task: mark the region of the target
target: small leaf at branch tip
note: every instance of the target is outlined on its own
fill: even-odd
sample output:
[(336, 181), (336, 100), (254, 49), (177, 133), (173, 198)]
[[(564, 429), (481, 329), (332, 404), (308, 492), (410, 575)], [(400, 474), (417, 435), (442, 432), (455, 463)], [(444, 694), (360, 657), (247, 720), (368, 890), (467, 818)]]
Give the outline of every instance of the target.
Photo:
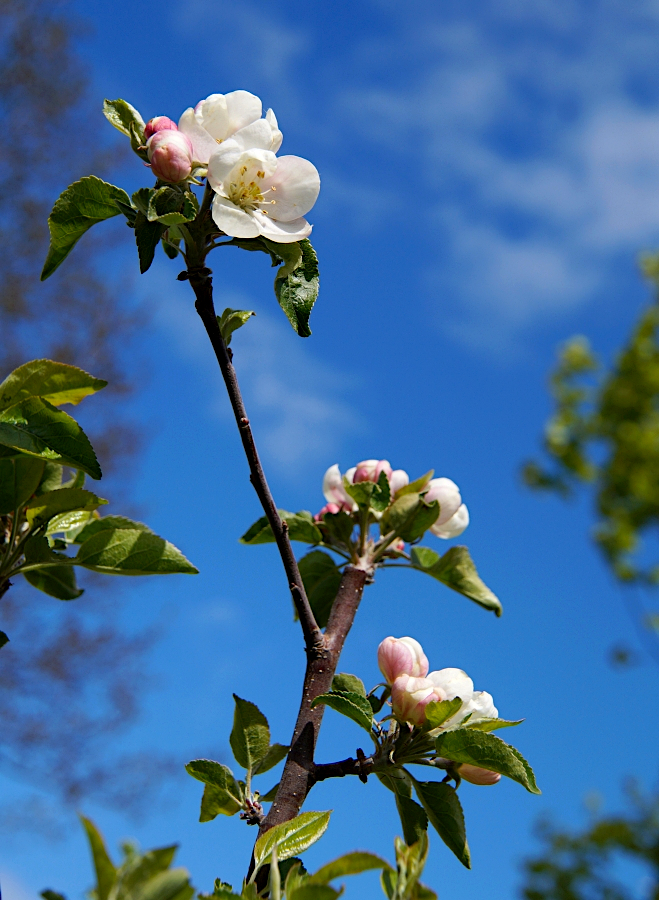
[(255, 311), (226, 308), (223, 312), (221, 316), (217, 316), (217, 321), (224, 341), (227, 347), (230, 345), (233, 332), (245, 325), (252, 316), (256, 316)]
[(370, 734), (372, 729), (373, 713), (370, 703), (364, 695), (350, 691), (333, 691), (321, 694), (312, 701), (311, 705), (312, 709), (321, 704), (325, 704), (340, 713), (353, 720)]

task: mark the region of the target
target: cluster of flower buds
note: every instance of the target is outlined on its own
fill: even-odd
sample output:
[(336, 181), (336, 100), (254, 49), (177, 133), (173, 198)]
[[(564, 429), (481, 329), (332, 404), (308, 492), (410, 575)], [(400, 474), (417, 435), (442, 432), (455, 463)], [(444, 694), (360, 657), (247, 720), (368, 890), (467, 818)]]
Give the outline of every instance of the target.
[[(482, 719), (498, 718), (498, 713), (491, 695), (484, 691), (475, 691), (472, 680), (462, 669), (450, 668), (429, 672), (429, 662), (420, 644), (411, 637), (396, 638), (387, 636), (378, 647), (378, 665), (391, 691), (391, 701), (394, 717), (400, 722), (419, 727), (426, 723), (426, 706), (432, 702), (438, 702), (460, 698), (463, 702), (457, 712), (442, 724), (441, 731), (458, 728), (467, 718), (472, 723)], [(500, 780), (500, 774), (463, 763), (458, 769), (461, 777), (475, 784), (494, 784)]]
[(262, 118), (262, 100), (249, 92), (240, 90), (225, 94), (213, 94), (184, 112), (177, 125), (166, 116), (159, 116), (146, 123), (145, 136), (149, 162), (158, 179), (177, 184), (194, 176), (206, 177), (213, 190), (212, 217), (219, 230), (228, 236), (245, 239), (262, 236), (279, 243), (293, 243), (309, 236), (312, 227), (304, 217), (315, 204), (320, 188), (320, 180), (316, 168), (307, 160), (293, 156), (276, 157), (284, 138), (271, 108)]
[[(344, 477), (350, 485), (366, 481), (377, 483), (382, 471), (386, 474), (389, 484), (392, 500), (394, 500), (399, 491), (410, 484), (409, 474), (401, 469), (393, 470), (388, 460), (363, 460), (356, 466), (349, 469), (342, 475), (337, 464), (333, 465), (326, 471), (323, 481), (323, 494), (328, 502), (315, 517), (319, 522), (325, 514), (343, 511), (350, 513), (357, 511), (357, 505), (347, 492), (344, 485)], [(453, 538), (462, 534), (469, 524), (469, 514), (466, 506), (462, 501), (458, 486), (449, 477), (430, 478), (425, 484), (419, 486), (419, 492), (427, 504), (437, 500), (440, 508), (439, 516), (429, 529), (436, 536), (445, 539)]]

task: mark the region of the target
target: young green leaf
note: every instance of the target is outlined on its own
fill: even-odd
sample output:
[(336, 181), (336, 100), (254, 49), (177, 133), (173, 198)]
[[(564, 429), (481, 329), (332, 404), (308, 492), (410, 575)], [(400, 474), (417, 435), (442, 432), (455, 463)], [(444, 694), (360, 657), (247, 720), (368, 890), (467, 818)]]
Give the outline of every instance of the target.
[(158, 222), (166, 226), (178, 225), (193, 220), (196, 216), (199, 208), (197, 199), (191, 191), (181, 192), (169, 186), (164, 186), (150, 192), (147, 210), (147, 221), (152, 222)]
[(186, 771), (192, 776), (206, 785), (202, 799), (200, 821), (209, 821), (219, 814), (232, 816), (241, 809), (243, 804), (243, 793), (231, 770), (227, 767), (212, 760), (199, 759), (192, 761), (186, 765)]
[(85, 591), (78, 588), (74, 568), (68, 565), (52, 566), (41, 569), (34, 569), (23, 573), (26, 581), (34, 587), (50, 596), (63, 601), (69, 601), (79, 598)]
[(419, 478), (398, 489), (396, 496), (397, 498), (410, 493), (421, 493), (427, 486), (430, 480), (433, 478), (434, 470), (430, 470)]
[[(319, 885), (304, 883), (291, 892), (290, 896), (291, 900), (336, 900), (340, 896), (342, 892), (327, 885)], [(289, 895), (286, 895), (287, 900)]]
[(314, 843), (322, 837), (328, 827), (331, 811), (320, 812), (310, 811), (301, 814), (293, 819), (273, 827), (258, 838), (254, 848), (254, 868), (257, 872), (263, 865), (269, 861), (274, 845), (277, 845), (278, 858), (282, 861), (305, 851)]
[[(312, 544), (316, 544), (322, 542), (322, 535), (313, 520), (311, 513), (305, 510), (294, 513), (283, 510), (278, 510), (280, 517), (288, 524), (289, 539)], [(266, 517), (264, 516), (257, 520), (240, 539), (241, 543), (252, 545), (275, 542), (274, 535)]]
[(435, 522), (439, 515), (439, 505), (436, 500), (427, 505), (418, 493), (408, 493), (401, 496), (398, 496), (386, 514), (385, 527), (392, 530), (405, 541), (412, 541), (421, 537), (430, 526)]
[(236, 760), (244, 769), (252, 771), (268, 752), (270, 743), (270, 732), (268, 722), (266, 718), (256, 705), (233, 694), (235, 705), (233, 726), (230, 738), (230, 744)]
[(120, 528), (107, 528), (84, 540), (74, 560), (75, 564), (102, 573), (118, 575), (137, 575), (182, 573), (187, 574), (198, 574), (197, 570), (175, 546), (154, 534), (140, 529)]
[(111, 895), (111, 900), (118, 898), (132, 898), (140, 896), (141, 891), (156, 875), (169, 869), (178, 848), (177, 844), (155, 849), (143, 854), (139, 853), (125, 861), (117, 873), (117, 880)]
[(486, 718), (472, 722), (468, 722), (465, 727), (481, 731), (488, 732), (521, 724), (525, 720), (507, 720), (499, 718)]
[(61, 513), (81, 510), (92, 511), (109, 501), (100, 498), (90, 491), (74, 488), (64, 488), (43, 494), (29, 502), (26, 507), (26, 517), (29, 524), (35, 528), (45, 524), (55, 516)]
[(332, 606), (337, 594), (341, 581), (341, 573), (333, 559), (330, 555), (320, 550), (314, 550), (299, 560), (299, 569), (311, 608), (319, 628), (324, 628), (327, 624)]
[(121, 213), (115, 202), (120, 201), (129, 205), (128, 195), (121, 189), (105, 182), (94, 176), (87, 176), (72, 184), (63, 192), (55, 203), (48, 220), (50, 235), (50, 246), (41, 276), (42, 281), (48, 278), (66, 258), (77, 242), (88, 229), (97, 223)]
[(143, 274), (149, 269), (153, 261), (156, 249), (167, 227), (159, 221), (150, 222), (144, 213), (138, 211), (134, 224), (136, 245), (137, 245), (140, 269), (140, 273)]
[(259, 799), (265, 802), (272, 802), (275, 800), (277, 792), (279, 788), (279, 782), (268, 791), (264, 794), (260, 794)]
[(101, 518), (95, 518), (81, 531), (77, 534), (75, 542), (80, 544), (99, 533), (105, 531), (112, 531), (124, 529), (143, 532), (149, 534), (153, 534), (152, 530), (146, 525), (128, 518), (119, 516), (106, 516)]
[(444, 842), (466, 868), (471, 868), (470, 853), (466, 837), (463, 811), (455, 789), (445, 782), (420, 782), (414, 781), (415, 789), (429, 820)]
[(463, 546), (453, 546), (441, 557), (432, 548), (420, 547), (412, 548), (412, 567), (428, 574), (487, 609), (495, 612), (498, 617), (502, 614), (502, 607), (499, 600), (480, 578), (467, 548)]
[(103, 112), (106, 118), (111, 124), (125, 135), (131, 137), (131, 124), (135, 127), (143, 140), (144, 134), (145, 123), (140, 114), (132, 105), (122, 99), (112, 100), (105, 99), (103, 105)]
[(359, 874), (365, 871), (389, 867), (389, 862), (370, 852), (356, 851), (346, 854), (326, 864), (309, 877), (307, 884), (327, 884), (336, 879), (351, 875)]
[(352, 516), (343, 511), (336, 513), (325, 513), (323, 517), (323, 525), (328, 531), (332, 542), (349, 547), (355, 523)]
[(194, 894), (194, 889), (190, 883), (188, 871), (184, 868), (176, 868), (159, 873), (142, 885), (140, 889), (130, 896), (132, 900), (191, 900)]
[(423, 807), (421, 806), (412, 799), (396, 792), (395, 798), (397, 808), (401, 822), (405, 843), (409, 845), (416, 843), (427, 830), (428, 826), (428, 818)]
[(346, 673), (338, 673), (333, 678), (331, 686), (332, 691), (352, 692), (360, 695), (366, 698), (366, 692), (364, 684), (361, 679), (354, 675)]
[(69, 403), (75, 406), (85, 397), (107, 386), (107, 381), (95, 378), (85, 371), (74, 366), (46, 359), (37, 359), (24, 364), (12, 372), (0, 385), (0, 411), (31, 397), (40, 397), (55, 406)]
[(108, 854), (102, 837), (93, 822), (80, 814), (81, 821), (85, 829), (90, 846), (97, 882), (95, 889), (97, 900), (107, 900), (110, 892), (116, 880), (117, 871)]
[(426, 721), (431, 728), (435, 728), (439, 727), (460, 709), (462, 705), (462, 699), (457, 697), (452, 700), (438, 701), (433, 701), (427, 704), (425, 708), (426, 716)]
[(370, 734), (372, 726), (372, 720), (373, 716), (370, 704), (366, 698), (361, 694), (348, 691), (331, 691), (319, 695), (311, 703), (311, 708), (324, 704), (353, 720)]
[(0, 515), (5, 515), (19, 509), (35, 493), (42, 478), (45, 462), (32, 457), (18, 456), (0, 459)]
[(286, 757), (289, 751), (289, 746), (277, 743), (270, 745), (265, 755), (256, 765), (253, 770), (253, 775), (261, 774), (273, 768)]
[(230, 308), (226, 308), (221, 315), (217, 317), (218, 324), (224, 341), (227, 347), (230, 345), (233, 332), (245, 325), (250, 318), (256, 315), (255, 311), (243, 310), (235, 310)]
[(470, 764), (502, 774), (518, 782), (530, 792), (537, 794), (541, 793), (537, 786), (533, 772), (528, 763), (515, 748), (509, 745), (493, 734), (467, 728), (441, 734), (436, 740), (435, 744), (438, 755), (457, 762)]
[(284, 264), (278, 271), (274, 283), (275, 294), (280, 305), (294, 329), (302, 337), (308, 337), (311, 333), (308, 323), (311, 311), (318, 295), (319, 287), (318, 261), (314, 250), (308, 239), (288, 244), (276, 243), (264, 238), (263, 242), (274, 257), (282, 260)]

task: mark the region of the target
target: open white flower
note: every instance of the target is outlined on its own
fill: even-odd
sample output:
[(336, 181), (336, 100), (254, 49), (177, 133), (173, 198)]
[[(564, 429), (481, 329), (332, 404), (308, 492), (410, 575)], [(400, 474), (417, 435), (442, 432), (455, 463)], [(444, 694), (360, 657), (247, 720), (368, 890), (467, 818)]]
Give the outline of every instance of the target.
[(243, 131), (243, 146), (265, 149), (275, 152), (280, 148), (283, 138), (273, 111), (269, 109), (263, 119), (261, 99), (246, 91), (240, 90), (225, 94), (213, 94), (198, 103), (195, 108), (188, 108), (180, 118), (178, 127), (190, 140), (193, 146), (195, 161), (203, 165), (207, 164), (212, 154), (223, 142)]
[(240, 238), (252, 238), (261, 235), (277, 243), (291, 243), (307, 237), (313, 228), (303, 217), (314, 205), (320, 189), (320, 179), (316, 168), (307, 160), (293, 156), (276, 157), (273, 151), (250, 144), (254, 137), (248, 128), (243, 128), (214, 151), (208, 163), (208, 180), (215, 192), (212, 207), (212, 215), (215, 223), (221, 231), (230, 236)]

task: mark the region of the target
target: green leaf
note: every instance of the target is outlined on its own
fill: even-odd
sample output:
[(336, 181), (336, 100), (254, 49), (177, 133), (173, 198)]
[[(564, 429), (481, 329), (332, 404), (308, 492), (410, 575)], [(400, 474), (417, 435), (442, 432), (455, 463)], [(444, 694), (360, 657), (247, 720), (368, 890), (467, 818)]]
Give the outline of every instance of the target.
[(415, 789), (430, 822), (444, 842), (466, 868), (471, 868), (470, 853), (466, 837), (463, 811), (455, 789), (445, 782), (420, 782), (414, 781)]
[[(322, 534), (314, 523), (312, 514), (305, 510), (294, 513), (283, 510), (279, 510), (279, 515), (288, 525), (289, 539), (312, 544), (316, 544), (322, 542)], [(256, 521), (240, 539), (241, 543), (253, 545), (258, 544), (274, 542), (274, 535), (265, 515)]]
[(88, 524), (94, 515), (92, 511), (84, 510), (75, 510), (70, 512), (66, 512), (53, 517), (49, 522), (46, 531), (46, 535), (64, 534), (67, 542), (72, 543), (83, 528)]
[(371, 503), (372, 508), (378, 512), (382, 512), (388, 507), (391, 500), (391, 493), (389, 481), (385, 472), (381, 472), (375, 487)]
[(275, 800), (278, 790), (279, 786), (279, 782), (268, 791), (264, 794), (260, 794), (259, 800), (266, 802), (272, 802)]
[(102, 473), (90, 442), (76, 421), (69, 416), (46, 401), (36, 397), (29, 397), (0, 412), (0, 443), (32, 456), (57, 461), (59, 464), (81, 469), (95, 479), (101, 479)]
[(103, 105), (103, 112), (106, 118), (111, 124), (125, 135), (131, 137), (131, 125), (132, 123), (143, 141), (144, 133), (145, 123), (140, 114), (132, 105), (122, 99), (112, 100), (105, 99)]
[(155, 849), (142, 854), (135, 854), (126, 859), (117, 874), (117, 880), (111, 895), (111, 900), (131, 900), (141, 890), (158, 874), (169, 869), (178, 848), (177, 844)]
[(406, 541), (413, 541), (422, 536), (425, 532), (437, 519), (439, 515), (439, 504), (436, 500), (427, 505), (418, 493), (407, 493), (397, 498), (387, 512), (385, 520), (387, 529), (394, 530), (397, 535)]
[[(290, 895), (290, 900), (336, 900), (342, 892), (326, 885), (317, 885), (306, 883), (296, 888)], [(288, 900), (288, 893), (285, 898)]]
[(80, 819), (85, 829), (90, 846), (97, 882), (95, 889), (96, 893), (96, 900), (107, 900), (110, 891), (115, 882), (117, 871), (108, 854), (102, 837), (93, 822), (80, 814)]
[(18, 456), (11, 458), (0, 458), (0, 515), (5, 515), (19, 509), (36, 491), (42, 477), (45, 463), (41, 460), (24, 456)]
[(431, 728), (436, 728), (440, 726), (459, 710), (462, 706), (462, 702), (461, 698), (457, 697), (452, 700), (438, 701), (429, 702), (425, 708), (426, 721)]
[(1, 648), (6, 645), (9, 641), (9, 639), (6, 633), (2, 631), (0, 631), (0, 648)]
[(130, 895), (130, 900), (190, 900), (194, 894), (194, 890), (189, 881), (189, 872), (183, 868), (177, 868), (158, 873)]
[(298, 561), (299, 569), (311, 608), (319, 628), (324, 628), (327, 624), (331, 610), (341, 582), (341, 573), (331, 556), (323, 551), (317, 550), (309, 553)]
[(323, 525), (328, 531), (332, 541), (341, 545), (349, 546), (355, 523), (351, 515), (343, 511), (336, 513), (325, 513), (323, 517)]
[(137, 575), (182, 573), (187, 574), (198, 574), (197, 570), (175, 546), (154, 534), (140, 529), (120, 528), (109, 528), (98, 532), (83, 541), (74, 560), (75, 564), (102, 573), (118, 575)]
[(346, 854), (324, 865), (310, 877), (307, 883), (312, 884), (327, 884), (338, 878), (361, 873), (370, 870), (386, 868), (390, 866), (387, 861), (372, 853), (361, 851), (354, 851)]
[(270, 859), (273, 846), (277, 845), (278, 859), (281, 861), (300, 854), (322, 837), (328, 827), (331, 811), (320, 812), (314, 811), (308, 811), (288, 821), (273, 827), (258, 838), (254, 848), (254, 867), (256, 872)]
[(233, 726), (230, 738), (230, 744), (236, 761), (246, 770), (253, 770), (268, 752), (270, 743), (270, 732), (268, 722), (266, 718), (256, 705), (233, 694), (235, 705)]
[(427, 830), (428, 826), (428, 818), (424, 809), (412, 799), (396, 792), (395, 800), (402, 826), (405, 843), (409, 845), (416, 843)]
[(108, 501), (98, 497), (93, 493), (84, 489), (68, 488), (64, 488), (46, 493), (35, 498), (28, 503), (26, 509), (26, 515), (29, 525), (36, 528), (46, 523), (55, 516), (61, 513), (81, 510), (92, 511)]
[(148, 215), (148, 211), (151, 197), (155, 190), (156, 189), (143, 187), (132, 194), (132, 203), (136, 210), (142, 213), (146, 218)]
[(404, 769), (391, 765), (385, 770), (376, 771), (375, 774), (383, 785), (397, 795), (410, 798), (412, 793), (410, 779)]
[(521, 724), (525, 720), (507, 720), (499, 718), (485, 718), (472, 722), (468, 722), (464, 727), (486, 732), (490, 732), (496, 730)]
[(70, 564), (39, 569), (35, 569), (22, 573), (29, 584), (50, 596), (63, 601), (69, 601), (79, 598), (85, 591), (77, 587), (76, 577), (74, 569)]
[(50, 889), (46, 889), (40, 892), (40, 896), (46, 900), (67, 900), (66, 896), (58, 892), (54, 891)]
[(353, 720), (370, 734), (372, 726), (372, 710), (369, 702), (363, 695), (349, 691), (332, 691), (321, 694), (312, 701), (311, 708), (324, 704)]
[(90, 522), (83, 530), (79, 532), (76, 538), (76, 543), (83, 543), (100, 532), (119, 530), (123, 529), (144, 532), (142, 533), (153, 534), (152, 530), (146, 525), (128, 518), (119, 516), (105, 516), (107, 517), (97, 518)]
[(437, 738), (435, 744), (438, 755), (457, 762), (470, 764), (502, 774), (523, 785), (529, 792), (537, 794), (541, 793), (537, 786), (533, 772), (530, 766), (517, 750), (494, 735), (486, 732), (465, 728), (442, 734)]
[(480, 578), (466, 546), (453, 546), (441, 557), (432, 548), (420, 547), (411, 548), (412, 567), (428, 574), (487, 609), (494, 612), (499, 617), (502, 613), (502, 607), (499, 600)]
[(137, 245), (140, 268), (140, 273), (143, 274), (149, 269), (153, 261), (155, 255), (155, 251), (167, 227), (160, 222), (150, 222), (142, 211), (138, 211), (134, 222), (136, 246)]
[(429, 470), (426, 474), (402, 487), (397, 491), (396, 496), (397, 498), (411, 493), (421, 493), (427, 486), (430, 480), (433, 478), (434, 470)]
[(364, 684), (361, 679), (354, 675), (346, 673), (338, 673), (333, 678), (331, 686), (331, 691), (339, 691), (355, 693), (360, 695), (366, 698), (366, 692)]
[(63, 472), (61, 465), (47, 460), (46, 459), (43, 474), (36, 492), (37, 496), (50, 491), (58, 489), (62, 486)]
[(276, 743), (269, 746), (265, 755), (253, 769), (253, 775), (261, 774), (273, 768), (286, 757), (289, 751), (289, 746)]
[(191, 776), (206, 784), (202, 800), (200, 822), (209, 821), (219, 814), (232, 816), (241, 809), (243, 804), (243, 793), (231, 770), (227, 767), (212, 760), (199, 759), (192, 761), (185, 766), (186, 770)]
[(224, 341), (227, 347), (230, 345), (233, 332), (247, 323), (250, 318), (256, 315), (254, 311), (226, 308), (221, 315), (217, 317), (218, 324)]
[(318, 295), (319, 287), (318, 261), (314, 250), (308, 238), (296, 243), (284, 244), (278, 243), (262, 238), (263, 242), (274, 256), (282, 260), (284, 264), (278, 271), (274, 283), (275, 294), (280, 305), (296, 332), (302, 337), (308, 337), (311, 333), (308, 323), (311, 311)]
[(72, 184), (63, 192), (55, 203), (48, 220), (50, 235), (50, 246), (41, 276), (42, 281), (48, 278), (66, 258), (82, 235), (92, 226), (97, 223), (120, 214), (116, 200), (129, 204), (128, 195), (121, 189), (105, 182), (94, 176), (87, 176)]
[(150, 192), (146, 216), (149, 222), (158, 222), (166, 226), (178, 225), (193, 220), (196, 216), (199, 208), (197, 199), (193, 193), (189, 191), (181, 192), (169, 186), (164, 186)]
[(75, 406), (85, 397), (107, 386), (107, 381), (95, 378), (80, 368), (46, 359), (37, 359), (24, 364), (12, 372), (0, 385), (0, 410), (5, 409), (20, 401), (33, 397), (40, 397), (55, 406), (69, 403)]

